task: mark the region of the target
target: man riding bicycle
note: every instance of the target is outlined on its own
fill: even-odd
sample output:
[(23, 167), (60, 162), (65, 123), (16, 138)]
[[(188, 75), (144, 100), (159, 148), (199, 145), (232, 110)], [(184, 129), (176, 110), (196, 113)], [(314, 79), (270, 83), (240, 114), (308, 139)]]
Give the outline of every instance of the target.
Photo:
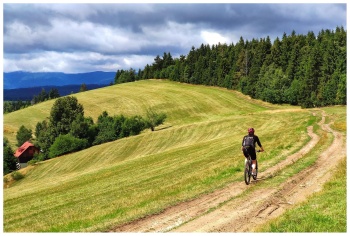
[(244, 136), (242, 143), (242, 147), (241, 150), (246, 158), (245, 163), (246, 165), (247, 159), (249, 156), (250, 154), (252, 161), (252, 175), (254, 175), (254, 173), (256, 165), (256, 158), (255, 143), (257, 143), (261, 149), (261, 151), (264, 151), (259, 139), (258, 136), (254, 135), (254, 128), (249, 128), (248, 131), (248, 135)]

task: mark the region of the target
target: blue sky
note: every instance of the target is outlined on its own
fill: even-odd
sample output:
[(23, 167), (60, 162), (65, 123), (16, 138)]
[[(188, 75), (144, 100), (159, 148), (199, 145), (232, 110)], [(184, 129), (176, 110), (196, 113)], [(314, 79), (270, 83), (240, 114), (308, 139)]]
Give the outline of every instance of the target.
[(270, 37), (272, 44), (276, 37), (281, 38), (285, 31), (288, 36), (294, 29), (298, 35), (312, 31), (317, 35), (321, 29), (334, 29), (338, 26), (343, 26), (346, 30), (346, 4), (239, 4), (234, 4), (3, 4), (3, 72), (8, 72), (21, 70), (35, 72), (54, 72), (76, 73), (96, 71), (115, 71), (119, 69), (142, 68), (147, 64), (152, 64), (156, 55), (162, 56), (164, 52), (169, 52), (175, 57), (188, 54), (192, 46), (198, 47), (202, 44), (237, 43), (241, 35), (245, 39)]

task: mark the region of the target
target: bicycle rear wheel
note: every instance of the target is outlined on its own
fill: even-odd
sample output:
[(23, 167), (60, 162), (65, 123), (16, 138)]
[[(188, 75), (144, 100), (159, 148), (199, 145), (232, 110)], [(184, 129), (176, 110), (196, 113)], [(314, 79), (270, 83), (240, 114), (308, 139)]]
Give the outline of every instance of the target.
[(248, 161), (245, 167), (245, 169), (244, 176), (246, 185), (249, 185), (250, 181), (251, 172), (251, 168), (249, 164), (249, 163)]

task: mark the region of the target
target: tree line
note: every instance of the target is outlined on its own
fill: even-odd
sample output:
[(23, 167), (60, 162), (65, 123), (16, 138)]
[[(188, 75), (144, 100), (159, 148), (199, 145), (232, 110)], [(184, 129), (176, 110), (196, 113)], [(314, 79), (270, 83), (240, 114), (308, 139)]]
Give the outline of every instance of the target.
[(31, 100), (24, 100), (24, 101), (17, 99), (17, 101), (3, 101), (3, 114), (5, 114), (18, 110), (25, 108), (31, 105)]
[[(122, 70), (117, 70), (114, 80), (114, 84), (119, 84), (124, 83), (137, 81), (141, 79), (142, 79), (139, 75), (141, 74), (141, 70), (140, 68), (137, 75), (136, 72), (133, 68), (128, 69), (130, 70), (126, 70), (120, 69)], [(109, 84), (112, 85), (113, 85), (113, 83)]]
[[(35, 137), (33, 139), (33, 131), (22, 125), (19, 129), (16, 136), (17, 142), (16, 146), (20, 146), (27, 141), (31, 141), (35, 146), (41, 150), (39, 154), (34, 156), (33, 162), (45, 160), (93, 146), (138, 134), (143, 130), (149, 128), (153, 131), (155, 127), (163, 124), (167, 116), (163, 113), (158, 113), (151, 108), (147, 108), (145, 118), (138, 115), (130, 117), (126, 117), (123, 115), (109, 116), (107, 111), (103, 111), (95, 124), (91, 117), (85, 117), (83, 105), (79, 103), (76, 97), (70, 96), (66, 96), (56, 100), (51, 109), (48, 119), (37, 123), (34, 133)], [(4, 137), (4, 174), (8, 173), (15, 170), (16, 159), (13, 155), (13, 151), (10, 146), (7, 139)]]
[[(48, 93), (45, 91), (44, 87), (38, 95), (34, 95), (32, 100), (26, 100), (24, 101), (17, 99), (17, 101), (4, 101), (3, 112), (3, 114), (5, 114), (18, 110), (22, 109), (35, 104), (60, 97), (60, 95), (57, 88), (53, 89), (52, 87)], [(81, 89), (77, 92), (81, 92), (88, 91), (87, 86), (83, 83), (80, 88)], [(73, 92), (70, 93), (73, 94)]]
[(32, 100), (24, 100), (24, 101), (17, 99), (17, 101), (4, 101), (3, 104), (3, 114), (5, 114), (18, 110), (23, 109), (29, 106), (48, 100), (60, 97), (60, 94), (59, 94), (57, 89), (55, 89), (51, 88), (48, 94), (45, 89), (41, 89), (43, 90), (37, 95), (34, 95)]
[(49, 100), (60, 97), (60, 95), (57, 88), (53, 89), (52, 87), (48, 93), (47, 93), (45, 89), (43, 88), (41, 92), (37, 95), (34, 95), (32, 101), (33, 104), (35, 104)]
[(173, 58), (170, 53), (166, 53), (161, 57), (157, 54), (152, 65), (147, 64), (143, 70), (138, 72), (137, 78), (130, 75), (131, 71), (117, 71), (115, 80), (120, 83), (153, 78), (161, 79), (165, 78), (173, 81), (223, 87), (240, 91), (254, 98), (277, 104), (286, 103), (293, 105), (299, 105), (305, 108), (342, 104), (346, 105), (346, 32), (343, 27), (336, 27), (335, 31), (327, 29), (319, 32), (317, 36), (311, 31), (304, 35), (296, 35), (294, 29), (290, 35), (284, 33), (282, 39), (276, 38), (272, 44), (269, 37), (244, 41), (243, 37), (235, 44), (228, 44), (206, 45), (202, 44), (199, 48), (192, 47), (188, 55), (182, 55), (178, 58)]

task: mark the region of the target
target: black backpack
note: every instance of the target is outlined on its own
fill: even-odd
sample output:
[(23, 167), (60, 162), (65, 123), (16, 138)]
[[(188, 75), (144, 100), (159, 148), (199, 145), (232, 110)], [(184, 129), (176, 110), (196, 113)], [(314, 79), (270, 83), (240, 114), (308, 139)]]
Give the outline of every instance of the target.
[(255, 148), (254, 140), (254, 136), (248, 136), (248, 135), (244, 137), (243, 146), (247, 148), (249, 147), (250, 148)]

